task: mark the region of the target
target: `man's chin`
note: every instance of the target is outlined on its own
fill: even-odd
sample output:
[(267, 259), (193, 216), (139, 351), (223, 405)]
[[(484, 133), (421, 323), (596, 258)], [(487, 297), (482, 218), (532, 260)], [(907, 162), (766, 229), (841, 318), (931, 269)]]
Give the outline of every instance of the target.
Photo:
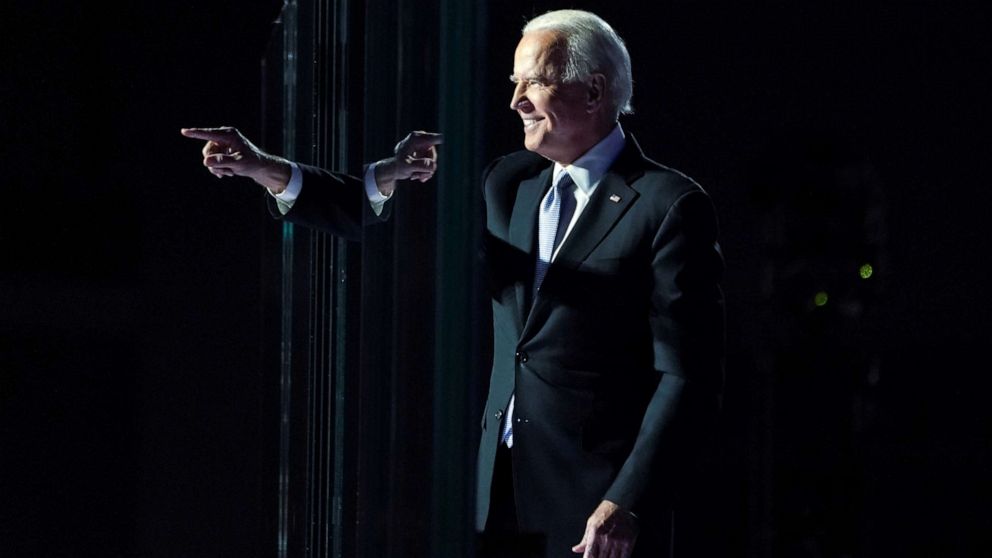
[(524, 141), (524, 145), (527, 150), (533, 152), (550, 159), (550, 157), (547, 153), (547, 146), (542, 142), (542, 138), (533, 138), (526, 136)]

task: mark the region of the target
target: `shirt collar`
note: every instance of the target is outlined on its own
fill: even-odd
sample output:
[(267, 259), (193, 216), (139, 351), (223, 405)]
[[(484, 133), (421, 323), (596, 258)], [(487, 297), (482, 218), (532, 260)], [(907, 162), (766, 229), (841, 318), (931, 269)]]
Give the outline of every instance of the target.
[(617, 123), (610, 133), (570, 165), (564, 166), (556, 162), (554, 166), (554, 183), (557, 184), (562, 172), (567, 171), (579, 189), (589, 195), (619, 155), (625, 144), (625, 135), (619, 123)]

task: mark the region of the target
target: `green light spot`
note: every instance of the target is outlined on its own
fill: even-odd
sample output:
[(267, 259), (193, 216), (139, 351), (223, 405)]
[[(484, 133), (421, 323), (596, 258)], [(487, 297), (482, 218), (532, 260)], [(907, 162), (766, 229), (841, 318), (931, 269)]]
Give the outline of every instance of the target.
[(821, 307), (826, 305), (828, 300), (828, 296), (826, 292), (822, 291), (816, 293), (814, 297), (814, 303), (817, 307)]
[(863, 264), (859, 270), (859, 274), (862, 279), (868, 279), (872, 276), (873, 272), (873, 267), (869, 264)]

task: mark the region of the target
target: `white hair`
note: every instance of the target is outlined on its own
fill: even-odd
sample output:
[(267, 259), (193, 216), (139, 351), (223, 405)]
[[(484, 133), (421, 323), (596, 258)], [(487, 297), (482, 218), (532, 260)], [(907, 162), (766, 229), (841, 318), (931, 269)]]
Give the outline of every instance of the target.
[(564, 40), (566, 60), (563, 75), (559, 77), (566, 83), (586, 80), (594, 73), (604, 74), (606, 80), (606, 99), (615, 119), (620, 113), (627, 114), (634, 112), (631, 103), (633, 85), (630, 58), (624, 42), (608, 23), (593, 13), (580, 10), (559, 10), (546, 13), (528, 22), (522, 29), (522, 35), (534, 31), (548, 30), (557, 33)]

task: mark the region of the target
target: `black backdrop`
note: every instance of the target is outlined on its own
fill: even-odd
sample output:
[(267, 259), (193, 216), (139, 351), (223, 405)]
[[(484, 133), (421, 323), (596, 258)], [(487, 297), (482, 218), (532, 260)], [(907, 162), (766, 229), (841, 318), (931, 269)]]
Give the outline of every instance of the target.
[[(654, 157), (695, 177), (713, 194), (722, 218), (730, 321), (725, 449), (713, 491), (725, 498), (713, 513), (732, 556), (977, 555), (989, 552), (990, 450), (984, 358), (989, 339), (985, 235), (990, 157), (988, 92), (991, 11), (924, 1), (910, 4), (751, 7), (575, 2), (605, 16), (627, 40), (634, 61), (636, 115), (624, 122)], [(260, 279), (268, 262), (262, 247), (271, 230), (257, 187), (213, 179), (198, 166), (198, 147), (178, 135), (179, 126), (235, 123), (253, 137), (260, 135), (259, 63), (280, 4), (217, 1), (117, 8), (52, 2), (6, 4), (0, 16), (2, 167), (6, 207), (0, 231), (0, 554), (15, 556), (271, 556), (267, 417)], [(825, 322), (802, 309), (778, 306), (795, 292), (782, 267), (822, 255), (801, 242), (769, 243), (767, 228), (782, 225), (775, 211), (824, 203), (819, 176), (853, 169), (869, 174), (884, 201), (868, 204), (884, 215), (884, 238), (872, 238), (879, 287), (865, 294), (863, 319)], [(524, 17), (558, 6), (545, 2), (488, 3), (487, 85), (481, 88), (488, 139), (481, 160), (517, 147), (518, 122), (507, 108), (511, 52)], [(832, 222), (833, 212), (799, 212), (813, 223)]]

